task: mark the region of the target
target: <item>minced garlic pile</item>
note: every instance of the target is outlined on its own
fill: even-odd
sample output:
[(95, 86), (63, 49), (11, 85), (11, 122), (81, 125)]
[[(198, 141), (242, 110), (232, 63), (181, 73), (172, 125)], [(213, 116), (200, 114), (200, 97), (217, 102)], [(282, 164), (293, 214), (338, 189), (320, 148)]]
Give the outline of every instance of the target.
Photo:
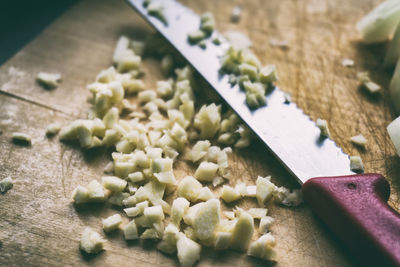
[[(92, 106), (87, 119), (76, 120), (61, 128), (59, 137), (61, 141), (77, 140), (84, 149), (102, 146), (116, 148), (112, 155), (113, 162), (106, 166), (105, 171), (109, 174), (84, 186), (78, 185), (71, 195), (75, 204), (95, 202), (108, 202), (121, 208), (121, 212), (106, 218), (102, 222), (105, 234), (122, 228), (126, 240), (139, 239), (161, 240), (156, 247), (165, 254), (177, 254), (181, 266), (192, 266), (200, 257), (202, 245), (221, 250), (229, 248), (245, 252), (249, 255), (269, 260), (276, 260), (274, 250), (275, 240), (269, 229), (274, 219), (267, 215), (266, 203), (273, 201), (289, 206), (298, 205), (301, 201), (300, 190), (290, 191), (283, 187), (278, 187), (271, 182), (270, 177), (258, 177), (254, 186), (240, 182), (235, 184), (236, 177), (230, 177), (228, 158), (233, 148), (247, 147), (251, 141), (250, 132), (232, 111), (221, 113), (221, 106), (214, 103), (195, 108), (192, 70), (188, 67), (173, 69), (174, 59), (171, 55), (163, 55), (161, 66), (167, 80), (159, 81), (155, 90), (145, 88), (143, 81), (139, 79), (142, 61), (141, 56), (145, 48), (145, 44), (122, 36), (118, 41), (113, 58), (114, 65), (98, 74), (94, 83), (88, 85), (88, 89), (93, 93)], [(96, 253), (103, 249), (104, 239), (89, 227), (82, 234), (80, 248), (87, 253)], [(222, 212), (220, 199), (226, 203), (234, 202), (242, 198), (255, 198), (260, 207), (247, 210), (237, 207), (230, 211)], [(197, 168), (193, 176), (174, 177), (174, 165), (181, 160), (190, 160)], [(247, 74), (252, 75), (251, 66), (243, 65), (238, 68)], [(126, 96), (135, 96), (140, 104), (134, 104)], [(130, 222), (124, 225), (121, 214), (129, 218)], [(259, 230), (255, 231), (254, 220), (259, 220)], [(176, 194), (176, 199), (165, 201), (171, 194)], [(215, 194), (216, 188), (221, 193)]]

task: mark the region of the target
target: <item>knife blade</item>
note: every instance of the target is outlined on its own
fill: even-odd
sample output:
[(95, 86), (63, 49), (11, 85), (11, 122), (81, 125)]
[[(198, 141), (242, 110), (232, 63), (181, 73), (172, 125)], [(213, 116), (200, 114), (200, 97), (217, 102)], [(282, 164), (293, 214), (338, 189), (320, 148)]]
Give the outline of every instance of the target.
[(217, 46), (210, 40), (221, 35), (214, 30), (213, 37), (206, 39), (206, 49), (188, 43), (188, 33), (198, 29), (200, 24), (200, 17), (191, 10), (174, 0), (152, 1), (162, 5), (164, 17), (167, 23), (149, 15), (143, 4), (145, 0), (127, 0), (141, 16), (155, 28), (189, 63), (237, 114), (276, 157), (281, 163), (303, 186), (304, 199), (313, 210), (359, 258), (360, 262), (370, 266), (383, 263), (389, 266), (400, 266), (400, 216), (386, 204), (390, 191), (389, 185), (381, 175), (375, 174), (354, 175), (350, 168), (349, 157), (330, 139), (320, 139), (320, 131), (307, 115), (293, 103), (285, 104), (284, 92), (276, 87), (266, 95), (267, 105), (254, 110), (249, 109), (246, 104), (245, 95), (240, 89), (238, 85), (232, 86), (228, 80), (228, 75), (223, 75), (220, 71), (221, 65), (220, 58), (227, 49), (227, 44)]
[[(222, 98), (228, 104), (280, 161), (288, 170), (302, 184), (312, 177), (354, 174), (350, 169), (349, 157), (329, 139), (320, 139), (320, 131), (312, 121), (297, 107), (295, 103), (283, 104), (285, 100), (283, 91), (276, 87), (267, 96), (267, 105), (251, 111), (247, 106), (245, 100), (245, 95), (240, 89), (238, 85), (232, 87), (228, 81), (228, 75), (221, 75), (220, 70), (221, 66), (220, 59), (227, 49), (226, 45), (215, 45), (210, 37), (207, 41), (205, 49), (189, 44), (187, 34), (199, 28), (200, 18), (194, 12), (175, 1), (161, 1), (164, 7), (164, 15), (168, 21), (167, 25), (155, 17), (148, 16), (146, 8), (142, 6), (142, 1), (129, 1), (141, 15), (145, 17), (187, 60), (198, 72), (217, 92)], [(214, 37), (221, 35), (214, 31)]]

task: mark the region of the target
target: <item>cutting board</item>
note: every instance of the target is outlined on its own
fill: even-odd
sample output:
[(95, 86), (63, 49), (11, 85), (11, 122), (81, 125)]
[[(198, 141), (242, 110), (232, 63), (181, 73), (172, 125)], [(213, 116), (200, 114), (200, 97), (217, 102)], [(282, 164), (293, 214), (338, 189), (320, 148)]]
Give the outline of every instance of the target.
[[(100, 179), (104, 167), (110, 160), (110, 151), (100, 150), (84, 152), (77, 147), (60, 143), (58, 138), (45, 138), (46, 125), (55, 122), (66, 123), (77, 118), (84, 118), (89, 105), (86, 100), (89, 95), (85, 87), (94, 80), (97, 73), (111, 64), (111, 56), (118, 37), (123, 34), (140, 40), (153, 31), (122, 0), (82, 0), (71, 8), (24, 48), (0, 68), (0, 179), (10, 176), (15, 180), (14, 188), (0, 197), (0, 266), (178, 266), (177, 258), (166, 256), (156, 250), (154, 243), (126, 242), (119, 231), (107, 236), (106, 250), (95, 257), (80, 254), (78, 247), (81, 232), (88, 225), (101, 233), (101, 219), (119, 211), (104, 205), (76, 207), (71, 203), (70, 194), (77, 185), (84, 185), (93, 179)], [(395, 116), (391, 111), (387, 89), (391, 74), (382, 70), (385, 45), (362, 46), (354, 26), (359, 18), (379, 2), (350, 0), (327, 1), (307, 0), (236, 1), (184, 0), (183, 2), (199, 13), (210, 11), (215, 13), (219, 30), (240, 30), (247, 34), (254, 43), (254, 50), (264, 64), (271, 63), (276, 64), (279, 72), (279, 87), (292, 94), (292, 98), (312, 119), (323, 118), (329, 122), (332, 138), (348, 155), (361, 155), (367, 172), (380, 172), (388, 178), (392, 189), (389, 205), (400, 210), (400, 162), (386, 132), (386, 126)], [(271, 230), (277, 240), (278, 266), (350, 266), (356, 263), (335, 238), (311, 212), (306, 204), (294, 208), (287, 208), (274, 205), (268, 206), (269, 214), (277, 220)], [(238, 181), (254, 183), (258, 175), (264, 176), (271, 175), (277, 184), (293, 188), (299, 186), (264, 147), (256, 141), (249, 149), (234, 152), (230, 160), (233, 177), (231, 183)], [(263, 261), (251, 258), (244, 254), (230, 251), (219, 253), (204, 248), (199, 266), (269, 266)], [(373, 80), (382, 85), (383, 93), (372, 97), (359, 88), (356, 76), (357, 71), (370, 71)], [(42, 88), (34, 81), (38, 71), (62, 73), (63, 81), (57, 89), (49, 91)], [(145, 81), (149, 88), (154, 88), (155, 81), (161, 77), (155, 60), (145, 60)], [(32, 135), (33, 143), (31, 147), (17, 146), (11, 142), (11, 135), (16, 130)], [(358, 149), (349, 142), (349, 137), (362, 133), (368, 140), (366, 149)], [(242, 6), (242, 17), (238, 24), (230, 24), (229, 17), (234, 5)], [(184, 164), (177, 164), (175, 172), (178, 178), (194, 172)], [(268, 44), (273, 39), (289, 41), (290, 47), (285, 50)], [(352, 69), (341, 65), (342, 58), (352, 58), (356, 63)], [(255, 204), (250, 201), (238, 203), (246, 208)], [(300, 133), (302, 129), (292, 129)]]

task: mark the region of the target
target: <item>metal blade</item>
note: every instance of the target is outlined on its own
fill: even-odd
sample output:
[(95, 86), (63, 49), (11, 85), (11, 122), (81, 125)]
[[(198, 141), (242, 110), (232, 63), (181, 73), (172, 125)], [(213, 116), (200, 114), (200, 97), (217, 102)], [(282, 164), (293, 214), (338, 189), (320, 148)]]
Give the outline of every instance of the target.
[[(223, 75), (219, 72), (220, 68), (220, 58), (224, 53), (226, 47), (213, 44), (210, 37), (207, 41), (207, 48), (203, 49), (188, 42), (187, 34), (199, 28), (201, 18), (191, 10), (174, 0), (151, 1), (160, 3), (164, 8), (164, 15), (169, 23), (165, 24), (158, 19), (148, 15), (147, 11), (143, 6), (143, 0), (127, 0), (147, 21), (171, 43), (231, 107), (290, 172), (298, 179), (301, 184), (314, 177), (347, 175), (354, 174), (350, 169), (349, 157), (330, 139), (320, 139), (320, 132), (313, 121), (307, 116), (293, 103), (285, 104), (284, 94), (278, 87), (267, 95), (267, 105), (253, 111), (248, 108), (245, 102), (245, 95), (237, 85), (233, 87), (229, 84), (227, 75)], [(215, 31), (212, 36), (219, 35)]]

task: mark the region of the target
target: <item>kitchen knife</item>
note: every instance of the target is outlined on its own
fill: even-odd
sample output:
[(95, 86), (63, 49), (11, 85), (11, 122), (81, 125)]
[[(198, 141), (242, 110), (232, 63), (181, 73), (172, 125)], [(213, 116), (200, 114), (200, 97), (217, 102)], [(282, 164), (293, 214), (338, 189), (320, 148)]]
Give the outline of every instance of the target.
[(200, 24), (200, 17), (188, 8), (174, 0), (154, 0), (150, 2), (162, 5), (165, 21), (150, 15), (143, 4), (146, 0), (128, 0), (126, 1), (167, 40), (217, 92), (286, 168), (302, 185), (304, 199), (312, 209), (348, 247), (358, 258), (361, 263), (370, 266), (400, 266), (400, 215), (385, 203), (389, 199), (390, 188), (384, 177), (378, 174), (354, 174), (350, 169), (349, 157), (329, 139), (321, 139), (319, 130), (313, 121), (307, 116), (293, 103), (285, 104), (284, 93), (277, 87), (267, 94), (267, 105), (252, 111), (247, 107), (244, 94), (237, 85), (231, 86), (228, 80), (228, 76), (220, 73), (220, 58), (224, 53), (227, 44), (215, 45), (211, 40), (220, 34), (214, 32), (212, 37), (207, 39), (205, 49), (192, 45), (188, 41), (188, 33), (198, 29)]

